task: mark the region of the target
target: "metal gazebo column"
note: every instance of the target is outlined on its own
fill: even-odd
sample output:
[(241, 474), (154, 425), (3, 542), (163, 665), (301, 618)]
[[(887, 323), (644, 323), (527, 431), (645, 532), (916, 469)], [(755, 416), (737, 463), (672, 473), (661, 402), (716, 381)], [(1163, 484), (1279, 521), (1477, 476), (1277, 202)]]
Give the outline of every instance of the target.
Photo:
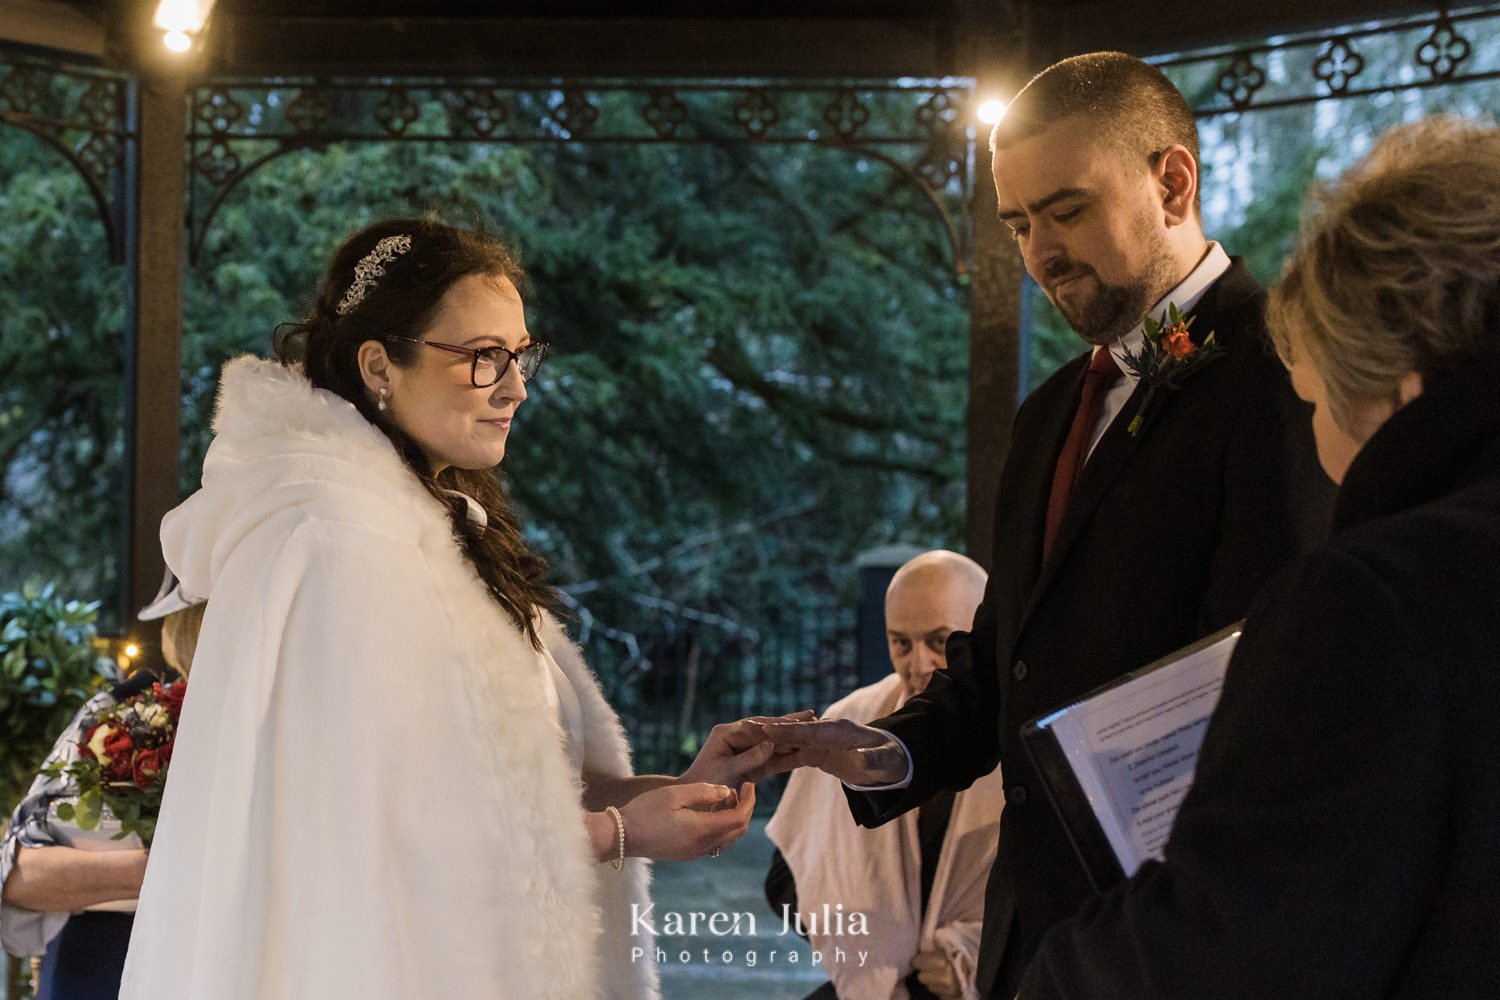
[(140, 69), (134, 108), (139, 139), (129, 158), (127, 201), (129, 214), (126, 230), (127, 300), (125, 479), (129, 485), (127, 513), (127, 557), (121, 621), (128, 633), (137, 631), (133, 614), (151, 600), (159, 585), (163, 569), (159, 537), (160, 520), (179, 500), (182, 289), (185, 241), (186, 68), (155, 66)]
[[(1020, 399), (1022, 262), (1015, 243), (999, 219), (988, 145), (989, 127), (978, 123), (971, 164), (973, 184), (966, 223), (970, 284), (969, 391), (966, 425), (966, 537), (968, 554), (989, 569), (993, 548), (993, 524), (997, 487), (1008, 450), (1011, 423)], [(975, 100), (1009, 99), (1026, 80), (1027, 32), (1010, 17), (999, 17), (993, 3), (968, 2), (961, 4), (956, 21), (955, 55), (964, 72), (976, 79)]]

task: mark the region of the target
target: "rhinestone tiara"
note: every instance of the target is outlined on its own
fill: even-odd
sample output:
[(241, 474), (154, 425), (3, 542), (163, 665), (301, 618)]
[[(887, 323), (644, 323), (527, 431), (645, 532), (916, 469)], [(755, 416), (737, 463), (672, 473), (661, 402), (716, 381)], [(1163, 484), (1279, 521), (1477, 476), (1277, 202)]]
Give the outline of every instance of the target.
[(376, 279), (385, 274), (384, 264), (394, 260), (411, 249), (412, 239), (410, 235), (403, 234), (383, 238), (375, 244), (374, 248), (359, 261), (354, 270), (355, 278), (336, 308), (337, 315), (344, 316), (354, 310), (377, 283)]

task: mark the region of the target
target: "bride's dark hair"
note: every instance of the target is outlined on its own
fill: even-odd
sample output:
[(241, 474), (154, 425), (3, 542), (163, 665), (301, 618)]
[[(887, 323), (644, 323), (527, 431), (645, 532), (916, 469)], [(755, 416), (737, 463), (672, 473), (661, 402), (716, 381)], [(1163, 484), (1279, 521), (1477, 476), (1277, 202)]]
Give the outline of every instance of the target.
[[(406, 218), (376, 222), (348, 238), (335, 253), (305, 320), (280, 326), (275, 335), (276, 356), (285, 364), (301, 363), (311, 384), (344, 397), (385, 434), (418, 480), (449, 513), (460, 545), (497, 603), (507, 611), (535, 647), (542, 648), (537, 628), (539, 611), (555, 611), (562, 605), (557, 591), (547, 582), (545, 561), (526, 547), (518, 518), (495, 470), (468, 470), (450, 467), (435, 476), (418, 444), (378, 408), (359, 371), (358, 350), (365, 341), (380, 341), (395, 366), (412, 365), (419, 345), (389, 337), (418, 338), (428, 328), (444, 294), (459, 279), (475, 274), (507, 279), (520, 290), (524, 274), (513, 256), (501, 243), (481, 233), (449, 226), (429, 218)], [(385, 237), (410, 236), (410, 248), (383, 263), (384, 272), (342, 316), (338, 308), (356, 279), (355, 268)], [(482, 531), (466, 521), (463, 504), (443, 492), (454, 489), (475, 499), (485, 508), (489, 523)]]

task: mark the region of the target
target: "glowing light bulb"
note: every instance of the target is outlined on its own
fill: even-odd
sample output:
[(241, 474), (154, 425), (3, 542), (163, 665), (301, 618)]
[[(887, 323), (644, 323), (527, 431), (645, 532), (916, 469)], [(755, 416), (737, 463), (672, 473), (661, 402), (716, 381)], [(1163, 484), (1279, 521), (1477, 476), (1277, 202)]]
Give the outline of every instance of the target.
[(191, 47), (192, 43), (188, 34), (181, 31), (171, 31), (164, 34), (163, 41), (168, 49), (180, 53), (188, 51)]
[(138, 645), (132, 642), (127, 644), (124, 648), (123, 652), (126, 657), (132, 659), (136, 658), (140, 653), (140, 649)]
[(165, 31), (194, 33), (202, 30), (215, 4), (215, 0), (163, 0), (158, 4), (154, 17), (155, 25)]
[(977, 116), (981, 122), (992, 126), (998, 124), (1004, 116), (1007, 106), (1005, 102), (997, 99), (990, 99), (981, 103), (977, 112)]

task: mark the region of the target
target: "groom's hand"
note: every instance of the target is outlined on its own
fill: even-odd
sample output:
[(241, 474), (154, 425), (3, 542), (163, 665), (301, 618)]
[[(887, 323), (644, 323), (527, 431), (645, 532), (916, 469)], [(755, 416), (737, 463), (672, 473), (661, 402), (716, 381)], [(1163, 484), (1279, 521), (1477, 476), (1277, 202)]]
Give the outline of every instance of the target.
[(815, 767), (850, 785), (873, 786), (893, 784), (907, 778), (909, 763), (905, 752), (895, 739), (883, 731), (842, 719), (798, 722), (777, 720), (756, 723), (766, 739), (776, 744), (777, 756), (772, 760), (779, 771), (801, 766)]
[(746, 781), (753, 782), (788, 769), (774, 761), (776, 747), (765, 739), (757, 724), (769, 722), (811, 721), (816, 715), (809, 709), (789, 715), (776, 717), (754, 717), (714, 726), (691, 766), (676, 780), (680, 784), (705, 782), (735, 787)]

